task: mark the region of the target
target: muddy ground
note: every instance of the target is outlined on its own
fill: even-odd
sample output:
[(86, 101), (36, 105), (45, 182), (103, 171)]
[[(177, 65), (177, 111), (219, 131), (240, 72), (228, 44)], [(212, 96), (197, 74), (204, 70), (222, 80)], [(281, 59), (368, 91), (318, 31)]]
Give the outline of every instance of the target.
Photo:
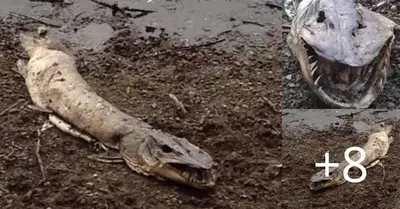
[[(283, 107), (287, 109), (318, 109), (331, 108), (325, 104), (312, 92), (303, 79), (300, 71), (300, 67), (296, 59), (292, 56), (287, 44), (286, 43), (287, 32), (283, 32), (282, 61), (282, 66), (284, 94)], [(385, 87), (384, 91), (369, 108), (400, 108), (400, 50), (400, 38), (397, 37), (393, 46), (391, 56), (391, 68), (394, 72), (388, 80), (388, 82)], [(400, 24), (400, 2), (395, 0), (386, 2), (392, 2), (386, 4), (375, 11), (384, 15), (399, 24)], [(369, 8), (382, 1), (379, 0), (360, 0), (356, 1)], [(286, 15), (283, 19), (283, 24), (289, 25)], [(391, 6), (396, 6), (398, 10), (391, 10)]]
[[(281, 101), (281, 74), (278, 54), (281, 38), (281, 11), (266, 1), (192, 1), (174, 1), (154, 0), (150, 4), (145, 1), (119, 1), (120, 5), (158, 11), (138, 18), (120, 15), (112, 16), (112, 11), (87, 0), (75, 1), (70, 4), (50, 3), (39, 1), (6, 0), (0, 3), (0, 143), (0, 207), (4, 209), (51, 208), (97, 208), (154, 208), (276, 208), (281, 204), (280, 175)], [(102, 96), (123, 110), (162, 130), (187, 139), (210, 153), (218, 164), (219, 177), (216, 187), (210, 191), (201, 191), (138, 175), (123, 164), (109, 164), (91, 161), (86, 156), (97, 152), (91, 145), (51, 128), (38, 137), (37, 130), (46, 121), (46, 115), (26, 108), (31, 102), (22, 78), (13, 71), (17, 58), (26, 58), (19, 45), (17, 36), (20, 31), (35, 31), (36, 27), (44, 24), (49, 25), (49, 36), (69, 46), (76, 56), (78, 69), (91, 86)], [(181, 115), (168, 96), (169, 92), (175, 94), (186, 106), (188, 113)], [(41, 183), (42, 176), (35, 153), (40, 138), (40, 155), (45, 167), (46, 181)]]
[[(283, 128), (284, 132), (282, 141), (283, 163), (282, 176), (283, 208), (322, 208), (326, 209), (335, 208), (347, 208), (358, 209), (371, 208), (388, 209), (399, 208), (400, 189), (399, 160), (397, 154), (400, 150), (400, 122), (400, 111), (367, 110), (360, 113), (356, 110), (283, 110)], [(387, 157), (381, 161), (385, 169), (378, 165), (367, 170), (367, 177), (363, 182), (356, 184), (348, 183), (326, 190), (312, 192), (309, 188), (309, 179), (313, 175), (324, 168), (315, 168), (315, 163), (324, 162), (324, 153), (329, 152), (330, 163), (338, 163), (344, 159), (344, 151), (348, 148), (354, 146), (362, 147), (366, 142), (368, 136), (373, 129), (377, 128), (380, 122), (393, 125), (394, 127), (392, 134), (395, 140), (390, 146)]]

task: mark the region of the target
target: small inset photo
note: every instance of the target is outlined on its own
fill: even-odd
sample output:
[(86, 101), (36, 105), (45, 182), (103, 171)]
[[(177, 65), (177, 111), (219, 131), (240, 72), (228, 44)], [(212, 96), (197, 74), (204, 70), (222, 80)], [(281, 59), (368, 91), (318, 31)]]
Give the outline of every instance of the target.
[(287, 109), (283, 111), (282, 168), (282, 174), (283, 208), (291, 209), (304, 208), (350, 208), (354, 209), (375, 208), (382, 209), (399, 207), (400, 191), (400, 145), (399, 135), (400, 131), (400, 110), (388, 110), (366, 109), (362, 110), (346, 109)]
[(351, 1), (342, 1), (284, 0), (284, 5), (282, 35), (283, 40), (281, 62), (284, 92), (283, 109), (364, 109), (369, 108), (400, 109), (400, 58), (399, 49), (400, 43), (397, 31), (400, 31), (400, 1), (373, 1), (369, 0)]

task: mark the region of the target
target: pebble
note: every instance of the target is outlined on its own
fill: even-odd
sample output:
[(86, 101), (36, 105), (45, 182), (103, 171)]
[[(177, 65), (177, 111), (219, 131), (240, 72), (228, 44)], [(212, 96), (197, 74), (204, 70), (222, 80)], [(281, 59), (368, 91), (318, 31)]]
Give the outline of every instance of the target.
[(397, 6), (393, 5), (390, 7), (390, 9), (392, 12), (396, 12), (397, 10)]
[(395, 104), (393, 102), (389, 102), (388, 105), (389, 108), (391, 108), (395, 107)]
[(284, 77), (288, 80), (291, 80), (292, 78), (292, 74), (288, 75)]

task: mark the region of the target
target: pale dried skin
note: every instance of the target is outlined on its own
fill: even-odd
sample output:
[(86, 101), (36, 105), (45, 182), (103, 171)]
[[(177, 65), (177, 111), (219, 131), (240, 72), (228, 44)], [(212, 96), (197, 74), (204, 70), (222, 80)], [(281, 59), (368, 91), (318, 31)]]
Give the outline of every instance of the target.
[(72, 124), (80, 130), (84, 130), (111, 147), (117, 148), (118, 138), (134, 130), (134, 127), (147, 128), (151, 128), (150, 126), (124, 113), (110, 103), (106, 101), (95, 93), (77, 71), (74, 60), (68, 55), (60, 51), (50, 50), (43, 48), (38, 48), (27, 64), (26, 68), (27, 72), (26, 82), (31, 97), (34, 104), (41, 108), (54, 110), (54, 112), (63, 117), (63, 119)]
[[(185, 139), (173, 136), (154, 129), (143, 121), (123, 112), (115, 106), (98, 95), (92, 89), (77, 71), (74, 57), (61, 45), (52, 43), (50, 39), (37, 39), (25, 34), (21, 34), (20, 38), (22, 45), (28, 53), (30, 59), (26, 66), (20, 59), (17, 64), (19, 71), (24, 78), (33, 103), (41, 109), (52, 112), (76, 128), (90, 135), (76, 133), (71, 127), (63, 130), (64, 126), (60, 126), (62, 130), (68, 132), (72, 135), (88, 140), (92, 137), (100, 141), (107, 146), (119, 150), (125, 161), (131, 169), (139, 173), (156, 175), (200, 188), (214, 186), (215, 176), (211, 176), (210, 179), (201, 179), (201, 183), (191, 179), (198, 176), (194, 173), (189, 174), (171, 167), (165, 167), (171, 163), (180, 164), (204, 170), (210, 170), (213, 164), (212, 158), (205, 152)], [(55, 125), (60, 125), (55, 119)]]

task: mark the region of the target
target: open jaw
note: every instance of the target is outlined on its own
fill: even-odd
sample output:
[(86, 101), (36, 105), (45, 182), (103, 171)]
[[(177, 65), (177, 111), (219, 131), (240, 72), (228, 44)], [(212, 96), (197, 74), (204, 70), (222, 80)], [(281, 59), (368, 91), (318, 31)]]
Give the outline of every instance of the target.
[(161, 177), (175, 181), (195, 188), (202, 189), (208, 189), (214, 187), (216, 178), (215, 171), (214, 169), (210, 169), (196, 168), (186, 165), (174, 163), (164, 163), (166, 164), (153, 166), (150, 171), (153, 175)]
[(120, 140), (120, 152), (122, 157), (130, 168), (138, 173), (149, 175), (163, 179), (166, 179), (189, 186), (200, 189), (209, 189), (215, 186), (217, 176), (214, 167), (215, 163), (210, 155), (206, 151), (191, 143), (187, 139), (178, 137), (153, 129), (147, 129), (144, 131), (136, 131), (126, 135)]
[(327, 104), (334, 107), (345, 108), (368, 108), (369, 106), (383, 90), (389, 65), (390, 46), (393, 38), (388, 39), (386, 43), (381, 49), (379, 55), (372, 60), (369, 64), (362, 66), (351, 66), (338, 62), (334, 62), (318, 55), (312, 46), (309, 45), (302, 37), (299, 42), (299, 47), (301, 47), (301, 51), (307, 54), (307, 60), (302, 68), (302, 71), (308, 83), (316, 94)]
[(345, 181), (342, 174), (342, 169), (336, 168), (330, 168), (329, 171), (329, 175), (327, 178), (325, 175), (325, 169), (322, 170), (315, 174), (311, 177), (309, 188), (314, 191), (325, 189), (343, 184)]

